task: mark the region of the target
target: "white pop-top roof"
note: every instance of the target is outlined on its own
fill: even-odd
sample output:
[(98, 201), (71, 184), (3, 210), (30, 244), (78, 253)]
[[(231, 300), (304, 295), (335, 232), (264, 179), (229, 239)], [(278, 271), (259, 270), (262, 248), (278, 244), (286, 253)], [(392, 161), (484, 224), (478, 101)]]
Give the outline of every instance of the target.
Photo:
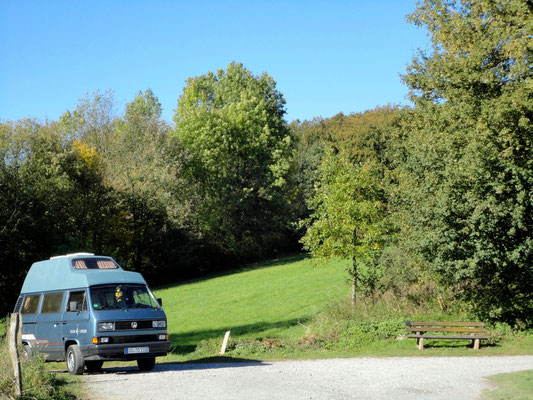
[(50, 260), (61, 258), (69, 258), (81, 256), (94, 256), (94, 253), (78, 252), (80, 253), (73, 253), (69, 254), (50, 257)]

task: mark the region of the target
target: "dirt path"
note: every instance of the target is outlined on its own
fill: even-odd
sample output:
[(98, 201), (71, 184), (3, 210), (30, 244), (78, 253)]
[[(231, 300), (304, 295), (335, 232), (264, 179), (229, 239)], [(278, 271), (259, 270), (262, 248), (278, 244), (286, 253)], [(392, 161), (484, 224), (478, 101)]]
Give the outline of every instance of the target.
[(484, 377), (499, 373), (533, 369), (533, 356), (507, 356), (503, 357), (459, 357), (361, 358), (253, 363), (211, 364), (159, 364), (151, 373), (140, 373), (134, 368), (104, 368), (103, 373), (83, 377), (95, 399), (247, 399), (449, 399), (476, 399), (488, 385)]

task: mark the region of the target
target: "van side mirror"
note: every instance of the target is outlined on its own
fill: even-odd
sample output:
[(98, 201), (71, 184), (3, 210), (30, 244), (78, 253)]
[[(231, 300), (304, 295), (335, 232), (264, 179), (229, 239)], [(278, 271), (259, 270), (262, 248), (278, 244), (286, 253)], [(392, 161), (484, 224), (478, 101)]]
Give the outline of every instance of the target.
[(73, 312), (75, 311), (79, 311), (78, 308), (78, 303), (75, 301), (70, 301), (69, 304), (69, 311)]
[(157, 298), (157, 300), (160, 306), (162, 307), (163, 303), (161, 298)]

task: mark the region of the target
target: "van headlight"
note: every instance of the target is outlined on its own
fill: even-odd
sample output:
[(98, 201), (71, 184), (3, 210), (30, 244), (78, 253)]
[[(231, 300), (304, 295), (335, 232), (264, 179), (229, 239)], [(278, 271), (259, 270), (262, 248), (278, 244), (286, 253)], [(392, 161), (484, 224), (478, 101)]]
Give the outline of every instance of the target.
[(163, 320), (152, 321), (152, 327), (155, 328), (166, 328), (166, 322), (167, 321)]
[(99, 322), (97, 325), (97, 330), (100, 331), (111, 331), (115, 329), (115, 323), (113, 322)]

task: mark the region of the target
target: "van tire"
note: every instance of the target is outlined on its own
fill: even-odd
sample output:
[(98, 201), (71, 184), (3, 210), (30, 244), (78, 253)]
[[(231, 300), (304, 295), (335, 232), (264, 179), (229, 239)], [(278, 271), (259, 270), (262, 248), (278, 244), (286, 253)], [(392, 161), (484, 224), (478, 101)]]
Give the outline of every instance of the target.
[(78, 345), (70, 345), (67, 350), (66, 357), (66, 361), (67, 367), (69, 374), (74, 375), (82, 375), (84, 371), (85, 363), (84, 359)]
[(85, 363), (85, 367), (86, 367), (88, 372), (95, 373), (99, 372), (101, 370), (103, 363), (104, 362), (100, 360), (97, 360), (93, 361), (86, 361)]
[(151, 358), (138, 359), (137, 362), (140, 371), (150, 371), (154, 369), (155, 365), (155, 357)]

